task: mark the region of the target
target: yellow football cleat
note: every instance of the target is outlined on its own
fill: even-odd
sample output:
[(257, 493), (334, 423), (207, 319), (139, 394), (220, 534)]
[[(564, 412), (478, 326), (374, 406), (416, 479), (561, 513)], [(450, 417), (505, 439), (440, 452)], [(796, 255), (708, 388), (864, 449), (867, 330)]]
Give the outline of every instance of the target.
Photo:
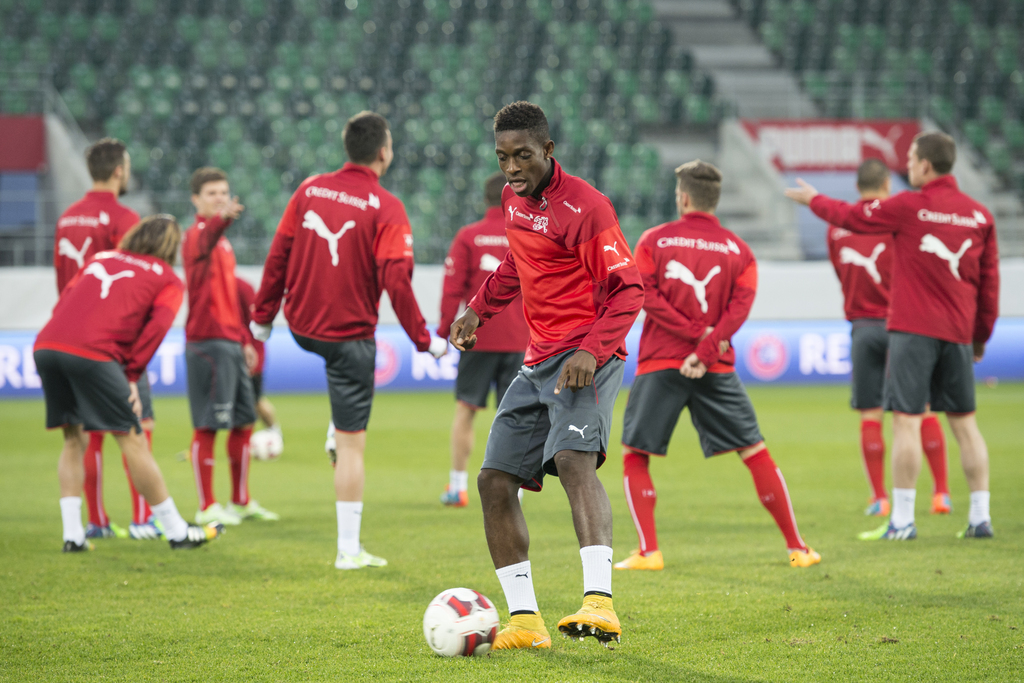
[(789, 556), (790, 566), (796, 568), (805, 568), (820, 563), (821, 559), (820, 554), (809, 548), (805, 551), (798, 550), (791, 552)]
[(592, 636), (596, 638), (607, 647), (613, 641), (617, 643), (621, 641), (621, 626), (613, 607), (611, 598), (598, 595), (586, 595), (582, 607), (574, 614), (564, 617), (558, 624), (559, 630), (567, 636), (581, 640), (588, 636)]
[(492, 650), (509, 649), (551, 649), (551, 639), (540, 614), (518, 614), (512, 616), (507, 626), (498, 633), (491, 647)]
[(629, 557), (613, 565), (615, 569), (622, 570), (662, 570), (664, 566), (663, 556), (661, 550), (656, 550), (651, 552), (645, 556), (639, 550), (635, 550)]

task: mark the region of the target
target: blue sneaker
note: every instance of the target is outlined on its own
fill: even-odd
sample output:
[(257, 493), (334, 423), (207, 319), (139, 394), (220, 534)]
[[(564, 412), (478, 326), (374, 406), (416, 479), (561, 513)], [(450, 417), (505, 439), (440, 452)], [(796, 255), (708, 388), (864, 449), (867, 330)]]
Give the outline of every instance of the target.
[(106, 526), (98, 526), (90, 522), (87, 525), (85, 535), (87, 539), (125, 538), (130, 534), (122, 528), (111, 522)]
[(958, 538), (991, 538), (995, 535), (990, 521), (985, 521), (978, 525), (969, 525), (966, 530), (962, 531), (957, 534)]
[(890, 521), (876, 529), (858, 534), (858, 539), (867, 541), (882, 540), (913, 540), (917, 538), (916, 525), (913, 523), (901, 528), (894, 527)]

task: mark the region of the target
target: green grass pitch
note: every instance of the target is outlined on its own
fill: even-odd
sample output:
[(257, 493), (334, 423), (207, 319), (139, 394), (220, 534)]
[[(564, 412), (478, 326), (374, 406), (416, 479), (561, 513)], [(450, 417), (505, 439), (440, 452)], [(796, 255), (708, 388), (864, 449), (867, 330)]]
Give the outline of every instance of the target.
[[(444, 588), (467, 585), (491, 596), (505, 614), (504, 599), (488, 557), (475, 490), (468, 509), (443, 509), (437, 499), (447, 479), (448, 433), (453, 401), (447, 394), (379, 394), (369, 429), (363, 540), (369, 550), (390, 559), (386, 569), (340, 572), (333, 568), (336, 532), (331, 471), (321, 447), (329, 410), (324, 396), (275, 396), (287, 447), (279, 462), (252, 464), (251, 491), (260, 502), (283, 515), (279, 523), (247, 522), (199, 551), (171, 553), (164, 542), (98, 541), (92, 554), (62, 555), (56, 465), (60, 436), (44, 431), (41, 402), (0, 402), (0, 680), (267, 681), (287, 680), (524, 681), (1020, 680), (1024, 674), (1024, 473), (1020, 458), (1024, 437), (1024, 385), (979, 388), (979, 422), (990, 446), (995, 540), (957, 540), (954, 534), (965, 526), (968, 497), (954, 442), (949, 447), (954, 514), (948, 518), (928, 515), (931, 479), (924, 467), (918, 497), (919, 540), (906, 543), (859, 543), (854, 535), (879, 523), (862, 515), (868, 490), (860, 464), (856, 415), (847, 408), (847, 388), (753, 388), (751, 393), (773, 456), (787, 478), (801, 531), (824, 561), (806, 571), (789, 568), (781, 535), (756, 498), (749, 474), (734, 455), (703, 461), (687, 417), (682, 418), (668, 458), (653, 465), (665, 572), (614, 574), (615, 603), (625, 632), (617, 650), (556, 637), (550, 652), (501, 652), (482, 659), (442, 659), (431, 654), (422, 636), (421, 618), (428, 601)], [(583, 578), (568, 506), (557, 480), (549, 477), (545, 491), (524, 497), (538, 599), (548, 628), (579, 606)], [(196, 498), (190, 467), (181, 455), (191, 436), (184, 399), (158, 399), (155, 451), (173, 496), (186, 517), (194, 513)], [(615, 512), (615, 558), (623, 558), (637, 542), (622, 493), (620, 449), (616, 446), (601, 473)], [(131, 512), (120, 459), (108, 442), (105, 497), (112, 519), (126, 526)], [(223, 500), (230, 481), (222, 437), (217, 446), (216, 489)], [(492, 410), (479, 415), (474, 466), (478, 466)], [(625, 392), (619, 398), (613, 444), (618, 442)]]

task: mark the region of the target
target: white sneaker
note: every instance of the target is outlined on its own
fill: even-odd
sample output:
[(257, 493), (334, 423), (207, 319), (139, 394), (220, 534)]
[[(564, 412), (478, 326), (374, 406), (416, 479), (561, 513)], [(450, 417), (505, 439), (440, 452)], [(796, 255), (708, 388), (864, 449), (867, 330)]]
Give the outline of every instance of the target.
[(242, 518), (234, 512), (225, 508), (219, 503), (214, 503), (205, 509), (197, 511), (195, 518), (196, 524), (202, 526), (209, 524), (213, 522), (218, 522), (224, 525), (240, 525), (242, 522)]
[(335, 436), (336, 430), (332, 420), (328, 425), (327, 435), (325, 443), (325, 451), (328, 455), (332, 466), (336, 464), (337, 455), (336, 454), (336, 441)]
[(344, 570), (364, 568), (365, 567), (382, 567), (388, 565), (387, 560), (370, 554), (361, 546), (360, 551), (357, 555), (351, 555), (340, 550), (339, 549), (335, 563), (336, 569)]

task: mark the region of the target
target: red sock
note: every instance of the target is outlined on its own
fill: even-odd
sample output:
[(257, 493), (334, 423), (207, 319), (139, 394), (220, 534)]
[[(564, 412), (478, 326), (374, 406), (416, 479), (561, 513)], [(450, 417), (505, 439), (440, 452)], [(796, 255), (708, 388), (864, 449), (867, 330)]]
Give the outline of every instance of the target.
[(197, 489), (199, 509), (204, 510), (216, 502), (213, 490), (214, 443), (217, 431), (201, 429), (203, 430), (195, 430), (191, 450), (192, 463)]
[(772, 515), (784, 536), (789, 550), (807, 550), (807, 547), (799, 534), (788, 491), (782, 474), (772, 459), (767, 448), (742, 461), (750, 469), (759, 498), (764, 506)]
[(88, 445), (84, 456), (85, 476), (84, 491), (88, 508), (89, 522), (100, 527), (107, 526), (109, 522), (103, 503), (103, 448), (104, 432), (90, 432)]
[(881, 423), (873, 420), (861, 420), (861, 443), (864, 466), (871, 486), (873, 499), (888, 499), (884, 481), (885, 477), (884, 473), (885, 445)]
[(624, 471), (624, 484), (626, 499), (632, 518), (638, 534), (641, 553), (645, 555), (658, 549), (654, 511), (657, 499), (655, 490), (649, 474), (649, 456), (626, 449), (623, 457)]
[(250, 440), (253, 428), (233, 428), (229, 435), (227, 445), (228, 454), (230, 462), (232, 478), (232, 502), (238, 505), (245, 506), (249, 503), (248, 481), (250, 454)]
[[(143, 496), (136, 489), (129, 470), (126, 458), (122, 455), (123, 464), (129, 484), (133, 513), (132, 523), (137, 525), (146, 523), (152, 514), (150, 507)], [(144, 434), (146, 438), (150, 453), (152, 453), (152, 430), (144, 430)]]
[(934, 493), (949, 493), (948, 478), (948, 467), (946, 447), (943, 429), (937, 415), (930, 415), (922, 420), (921, 433), (923, 449), (934, 479)]

